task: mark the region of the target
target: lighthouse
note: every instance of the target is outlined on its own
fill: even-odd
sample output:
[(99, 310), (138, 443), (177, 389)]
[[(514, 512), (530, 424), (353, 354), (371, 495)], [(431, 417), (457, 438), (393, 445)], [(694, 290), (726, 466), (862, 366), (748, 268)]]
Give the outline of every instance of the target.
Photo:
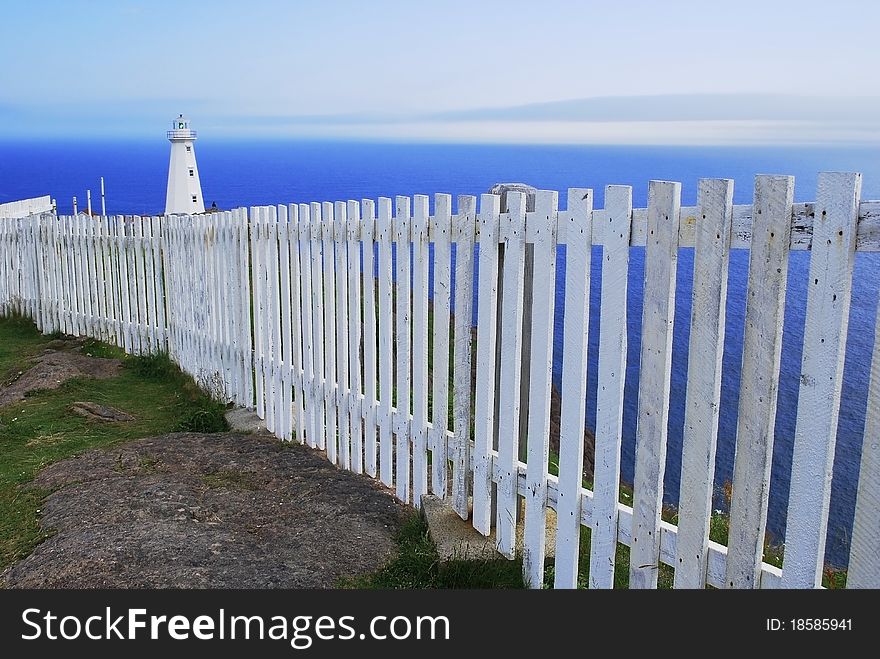
[(171, 143), (171, 150), (167, 184), (165, 215), (204, 213), (204, 201), (202, 195), (193, 142), (198, 138), (196, 132), (190, 128), (190, 120), (181, 114), (172, 121), (172, 129), (167, 132), (167, 137)]

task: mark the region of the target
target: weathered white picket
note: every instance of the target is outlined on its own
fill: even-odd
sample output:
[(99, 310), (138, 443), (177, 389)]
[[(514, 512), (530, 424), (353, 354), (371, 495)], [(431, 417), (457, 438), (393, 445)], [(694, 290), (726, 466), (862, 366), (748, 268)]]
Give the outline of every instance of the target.
[(350, 385), (348, 364), (350, 347), (348, 337), (350, 326), (348, 316), (349, 301), (348, 290), (348, 252), (346, 208), (345, 202), (336, 202), (334, 212), (336, 291), (336, 361), (337, 367), (335, 400), (338, 423), (338, 456), (337, 464), (344, 469), (351, 469), (351, 430), (348, 403), (350, 396)]
[(586, 385), (589, 321), (589, 301), (591, 277), (592, 231), (591, 218), (593, 199), (591, 190), (574, 188), (568, 191), (567, 214), (559, 213), (559, 225), (564, 228), (568, 237), (566, 247), (564, 344), (562, 353), (568, 357), (564, 360), (562, 376), (559, 463), (559, 493), (557, 505), (555, 588), (575, 588), (577, 584), (581, 528), (580, 490), (583, 481), (585, 420), (587, 389)]
[(325, 403), (325, 436), (319, 445), (326, 450), (328, 459), (336, 464), (338, 457), (338, 417), (335, 390), (338, 382), (336, 356), (337, 333), (336, 312), (336, 276), (334, 242), (333, 203), (323, 202), (321, 206), (322, 256), (323, 275), (324, 347), (324, 379), (322, 391)]
[(603, 246), (598, 372), (597, 419), (595, 435), (594, 498), (595, 510), (591, 526), (590, 588), (609, 588), (613, 586), (620, 519), (618, 507), (627, 340), (627, 318), (626, 314), (629, 255), (632, 209), (632, 192), (629, 186), (607, 186), (605, 192), (606, 209), (603, 215), (594, 211), (592, 224), (594, 245), (602, 225), (607, 238)]
[(413, 503), (418, 507), (424, 494), (428, 494), (427, 460), (428, 408), (428, 277), (429, 259), (428, 236), (429, 198), (423, 195), (415, 195), (411, 225), (411, 239), (413, 247), (412, 270), (413, 281), (411, 310), (412, 316), (412, 401), (413, 413), (411, 435), (413, 440), (412, 463), (412, 485)]
[(553, 351), (553, 329), (557, 243), (558, 197), (556, 191), (537, 191), (534, 213), (527, 216), (527, 238), (534, 246), (534, 289), (540, 293), (534, 298), (532, 310), (531, 359), (529, 390), (526, 488), (523, 551), (523, 567), (525, 582), (538, 589), (543, 583), (546, 540), (546, 518)]
[[(473, 487), (473, 526), (484, 535), (489, 535), (492, 523), (492, 458), (495, 436), (495, 399), (500, 392), (496, 391), (497, 295), (497, 282), (499, 262), (498, 249), (493, 247), (499, 242), (500, 200), (498, 196), (484, 194), (481, 198), (479, 225), (482, 246), (479, 253), (480, 291), (478, 305), (477, 348), (477, 364), (475, 390)], [(448, 312), (449, 306), (448, 283), (448, 256), (445, 249), (441, 252), (440, 236), (446, 237), (445, 227), (435, 232), (435, 273), (434, 306), (435, 311), (434, 392), (435, 409), (434, 426), (437, 448), (444, 447), (447, 413), (448, 359)], [(434, 483), (434, 493), (445, 493), (445, 467)], [(443, 309), (441, 313), (440, 304), (441, 293)], [(442, 401), (439, 410), (436, 401)]]
[[(401, 500), (418, 505), (426, 492), (449, 498), (454, 508), (506, 556), (522, 555), (525, 582), (539, 588), (544, 580), (548, 509), (556, 510), (554, 587), (578, 587), (582, 526), (590, 529), (590, 587), (613, 587), (619, 543), (630, 546), (629, 586), (656, 587), (660, 563), (673, 567), (675, 587), (815, 587), (821, 583), (854, 253), (880, 250), (880, 202), (860, 200), (859, 174), (821, 174), (815, 203), (793, 203), (793, 178), (758, 176), (753, 205), (732, 205), (733, 181), (701, 180), (696, 207), (680, 207), (680, 184), (652, 181), (647, 209), (633, 209), (629, 186), (606, 187), (604, 208), (594, 208), (591, 189), (571, 188), (560, 211), (555, 192), (538, 191), (532, 213), (522, 193), (510, 192), (504, 214), (497, 195), (460, 196), (454, 214), (450, 195), (420, 196), (373, 200), (257, 207), (191, 217), (57, 217), (51, 214), (0, 220), (0, 315), (23, 314), (45, 331), (92, 336), (136, 354), (167, 353), (217, 399), (255, 408), (275, 436), (324, 450), (339, 467), (381, 479)], [(762, 562), (789, 251), (812, 249), (804, 350), (783, 570)], [(728, 547), (709, 540), (730, 249), (751, 249), (738, 427)], [(682, 247), (695, 247), (679, 526), (661, 520), (677, 254)], [(847, 585), (860, 587), (880, 585), (877, 524), (880, 340), (876, 336)], [(646, 247), (633, 507), (619, 502), (626, 346), (629, 249)], [(595, 461), (592, 490), (583, 478), (591, 259), (601, 248), (601, 285)], [(565, 247), (563, 338), (558, 476), (551, 474), (550, 428), (557, 245)], [(525, 246), (535, 246), (529, 366), (521, 365)], [(519, 433), (524, 419), (527, 429), (527, 461), (520, 461)]]
[(449, 423), (449, 367), (452, 277), (451, 271), (452, 209), (451, 195), (438, 193), (435, 197), (435, 213), (429, 224), (434, 247), (433, 316), (433, 328), (432, 431), (431, 435), (432, 463), (432, 493), (445, 497), (448, 491), (447, 434)]
[(410, 444), (411, 352), (411, 264), (410, 215), (411, 211), (410, 198), (398, 196), (395, 201), (394, 233), (395, 237), (395, 303), (394, 307), (395, 329), (395, 383), (394, 387), (396, 411), (393, 431), (396, 438), (394, 462), (395, 462), (395, 481), (397, 497), (404, 502), (410, 502)]
[(378, 286), (379, 292), (378, 315), (379, 319), (378, 342), (379, 374), (379, 472), (382, 483), (389, 487), (393, 484), (392, 407), (393, 394), (392, 371), (393, 360), (392, 355), (393, 332), (392, 327), (393, 314), (392, 287), (392, 226), (391, 199), (382, 197), (378, 201), (378, 220), (376, 225), (378, 248)]
[(861, 174), (825, 173), (819, 175), (813, 234), (796, 430), (792, 461), (798, 467), (792, 470), (786, 532), (787, 549), (782, 583), (784, 587), (812, 588), (821, 585), (839, 407), (840, 401), (854, 262), (857, 214), (861, 185)]
[[(500, 311), (501, 317), (500, 356), (498, 454), (496, 533), (497, 550), (509, 558), (515, 557), (515, 533), (519, 511), (518, 493), (519, 489), (518, 432), (520, 425), (520, 396), (521, 355), (523, 300), (523, 280), (526, 237), (526, 200), (524, 194), (511, 192), (507, 199), (509, 212), (501, 215), (500, 237), (504, 245), (504, 259), (502, 279), (503, 297)], [(489, 279), (481, 279), (481, 287), (490, 285)]]
[(847, 586), (851, 588), (880, 588), (880, 557), (877, 549), (880, 545), (880, 438), (880, 373), (880, 305), (878, 305), (874, 339), (874, 350), (871, 367), (858, 490), (850, 553)]
[(752, 588), (759, 584), (768, 502), (782, 340), (785, 292), (791, 227), (790, 220), (794, 182), (792, 177), (759, 176), (755, 183), (755, 217), (750, 255), (742, 368), (732, 495), (726, 582), (729, 587)]
[(356, 473), (363, 473), (364, 451), (361, 404), (362, 395), (362, 367), (361, 344), (362, 331), (361, 326), (361, 283), (360, 228), (361, 220), (360, 205), (351, 199), (346, 206), (347, 222), (342, 228), (347, 241), (348, 264), (347, 298), (348, 328), (349, 390), (346, 403), (350, 433), (350, 469)]
[(677, 541), (678, 561), (675, 566), (675, 586), (681, 588), (700, 588), (704, 584), (712, 507), (714, 473), (706, 466), (715, 464), (716, 446), (719, 414), (729, 255), (732, 223), (733, 182), (728, 179), (701, 180), (698, 195), (698, 207), (701, 219), (695, 238), (694, 273), (688, 360), (689, 365), (682, 456), (682, 473), (679, 498), (679, 527)]
[(309, 216), (308, 220), (310, 243), (312, 285), (311, 290), (312, 307), (311, 311), (314, 379), (311, 385), (313, 389), (313, 433), (310, 446), (325, 449), (325, 413), (330, 413), (326, 408), (324, 392), (326, 385), (324, 333), (323, 274), (322, 260), (323, 246), (321, 241), (323, 232), (321, 217), (321, 204), (312, 201), (309, 206)]
[(680, 209), (680, 184), (662, 181), (651, 181), (648, 194), (648, 234), (645, 255), (643, 305), (637, 427), (633, 491), (633, 521), (630, 563), (630, 586), (634, 588), (656, 588), (659, 568), (659, 530), (666, 451), (671, 370), (675, 288), (679, 230), (676, 220)]
[(361, 410), (364, 426), (364, 469), (368, 475), (375, 478), (377, 474), (378, 445), (377, 440), (377, 356), (376, 279), (374, 274), (376, 266), (375, 254), (376, 228), (375, 203), (371, 200), (362, 200), (362, 223), (360, 234), (363, 258), (362, 274), (363, 300), (362, 311), (363, 335), (363, 380), (364, 396)]
[(455, 265), (455, 308), (453, 336), (453, 442), (451, 499), (454, 510), (465, 520), (469, 515), (469, 491), (471, 469), (472, 385), (472, 320), (474, 261), (474, 244), (476, 228), (476, 200), (475, 196), (459, 195), (457, 202), (457, 213), (452, 220), (453, 233), (456, 240)]

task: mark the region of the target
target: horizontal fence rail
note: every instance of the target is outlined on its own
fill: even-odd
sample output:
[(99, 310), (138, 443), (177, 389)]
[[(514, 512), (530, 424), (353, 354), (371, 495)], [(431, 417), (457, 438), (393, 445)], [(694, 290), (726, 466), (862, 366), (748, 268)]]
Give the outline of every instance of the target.
[[(592, 189), (569, 189), (563, 210), (554, 191), (458, 197), (444, 195), (255, 207), (195, 216), (145, 217), (33, 216), (0, 220), (0, 315), (21, 314), (33, 319), (41, 331), (95, 337), (138, 355), (165, 352), (216, 399), (255, 409), (274, 436), (321, 450), (339, 467), (379, 479), (403, 501), (420, 507), (422, 494), (442, 496), (506, 557), (522, 556), (524, 581), (534, 588), (545, 583), (547, 528), (555, 525), (554, 586), (567, 589), (579, 585), (582, 529), (589, 529), (589, 587), (613, 587), (619, 544), (630, 547), (629, 587), (656, 587), (661, 563), (674, 568), (674, 587), (819, 587), (821, 583), (855, 252), (880, 251), (880, 202), (860, 200), (861, 175), (824, 172), (819, 177), (815, 203), (793, 203), (793, 177), (758, 176), (751, 205), (733, 205), (733, 180), (701, 179), (695, 206), (681, 206), (680, 183), (651, 181), (647, 208), (633, 208), (630, 186), (607, 186), (604, 208), (594, 208)], [(810, 277), (783, 569), (763, 561), (789, 253), (793, 250), (810, 250)], [(709, 538), (719, 414), (728, 266), (732, 249), (750, 248), (743, 357), (727, 546)], [(880, 421), (880, 346), (875, 338), (847, 586), (880, 588), (880, 473), (876, 439)], [(678, 524), (662, 520), (678, 253), (681, 248), (695, 249)], [(619, 502), (626, 357), (628, 264), (632, 246), (645, 247), (638, 410), (632, 506)], [(558, 477), (549, 469), (554, 317), (558, 246), (565, 246), (563, 342)], [(590, 483), (583, 477), (589, 332), (599, 335), (594, 470)], [(589, 327), (591, 259), (602, 253), (600, 326)]]

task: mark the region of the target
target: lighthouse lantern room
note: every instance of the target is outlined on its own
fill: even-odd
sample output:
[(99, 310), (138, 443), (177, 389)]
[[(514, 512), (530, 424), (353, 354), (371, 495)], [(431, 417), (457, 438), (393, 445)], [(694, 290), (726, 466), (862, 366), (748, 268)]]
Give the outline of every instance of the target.
[(181, 114), (172, 121), (172, 130), (167, 132), (167, 137), (171, 143), (171, 150), (167, 184), (165, 215), (203, 213), (205, 209), (201, 189), (194, 148), (194, 142), (197, 138), (196, 132), (190, 128), (190, 120)]

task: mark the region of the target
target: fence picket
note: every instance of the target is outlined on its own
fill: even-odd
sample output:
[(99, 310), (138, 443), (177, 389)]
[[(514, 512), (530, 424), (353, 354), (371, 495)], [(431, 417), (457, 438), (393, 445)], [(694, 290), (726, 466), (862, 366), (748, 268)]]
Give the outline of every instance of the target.
[(674, 583), (676, 588), (703, 588), (706, 580), (710, 519), (712, 508), (715, 456), (720, 404), (721, 372), (724, 337), (728, 268), (732, 223), (733, 181), (725, 179), (702, 179), (700, 183), (698, 197), (699, 219), (696, 226), (691, 324), (689, 339), (688, 375), (679, 502), (679, 526)]
[[(85, 224), (85, 237), (86, 247), (85, 254), (88, 277), (87, 290), (91, 312), (91, 318), (89, 330), (89, 336), (103, 341), (103, 333), (101, 308), (102, 298), (100, 294), (99, 283), (100, 273), (98, 267), (98, 218), (87, 218)], [(34, 233), (36, 241), (36, 250), (35, 254), (38, 271), (35, 278), (39, 295), (36, 311), (39, 319), (39, 326), (44, 333), (48, 331), (47, 326), (51, 322), (48, 314), (49, 306), (47, 296), (50, 285), (46, 273), (39, 270), (48, 270), (49, 266), (45, 261), (47, 250), (42, 239), (44, 234), (38, 221), (38, 217), (34, 215), (32, 219)]]
[(279, 252), (279, 269), (280, 285), (279, 292), (280, 314), (280, 345), (281, 349), (279, 399), (281, 439), (291, 442), (293, 432), (292, 405), (293, 397), (294, 359), (292, 307), (291, 274), (292, 270), (290, 240), (290, 219), (288, 215), (288, 207), (284, 205), (277, 205)]
[(214, 236), (214, 264), (215, 282), (212, 288), (212, 298), (216, 312), (215, 329), (217, 344), (215, 351), (217, 362), (215, 369), (218, 373), (221, 400), (228, 403), (234, 402), (240, 405), (243, 397), (240, 370), (238, 366), (239, 335), (237, 326), (240, 314), (238, 289), (240, 279), (237, 267), (239, 256), (237, 250), (237, 231), (234, 212), (220, 211), (211, 214), (210, 219)]
[(312, 290), (312, 321), (314, 349), (313, 355), (315, 376), (314, 383), (315, 410), (313, 446), (323, 450), (326, 445), (325, 430), (326, 426), (325, 417), (331, 411), (326, 408), (326, 402), (324, 393), (326, 384), (325, 354), (324, 289), (323, 267), (322, 260), (323, 249), (322, 238), (324, 229), (322, 219), (322, 205), (313, 201), (310, 205), (311, 226)]
[(337, 408), (339, 452), (337, 464), (344, 469), (351, 470), (351, 431), (349, 409), (350, 390), (349, 383), (349, 339), (348, 296), (347, 205), (340, 201), (335, 203), (334, 227), (335, 233), (336, 318), (336, 346), (337, 350), (336, 363), (337, 367), (335, 400)]
[(515, 556), (515, 531), (519, 514), (518, 487), (518, 442), (520, 422), (521, 333), (523, 308), (523, 286), (526, 231), (526, 199), (522, 193), (510, 192), (507, 199), (509, 212), (500, 215), (500, 236), (504, 244), (504, 259), (502, 275), (502, 297), (500, 346), (499, 411), (496, 528), (496, 545), (499, 552), (510, 559)]
[(395, 383), (396, 401), (396, 418), (394, 424), (394, 433), (396, 437), (395, 470), (396, 496), (402, 501), (410, 503), (410, 477), (411, 471), (410, 448), (410, 431), (411, 323), (411, 282), (410, 225), (411, 203), (409, 197), (397, 196), (395, 202), (394, 228), (396, 248), (395, 314), (396, 324), (395, 341), (396, 372)]
[(264, 392), (265, 388), (264, 319), (266, 314), (264, 293), (265, 283), (265, 252), (262, 246), (264, 227), (262, 210), (258, 207), (250, 207), (250, 232), (252, 263), (251, 267), (252, 271), (253, 327), (253, 346), (254, 374), (256, 405), (256, 412), (259, 418), (266, 419), (265, 397)]
[(752, 247), (750, 253), (739, 405), (725, 585), (736, 588), (754, 588), (759, 586), (769, 491), (769, 482), (774, 436), (785, 293), (791, 225), (790, 221), (794, 183), (793, 176), (757, 176), (755, 182)]
[(363, 304), (363, 312), (364, 334), (363, 338), (364, 366), (364, 409), (363, 413), (364, 427), (364, 456), (365, 470), (368, 475), (375, 478), (377, 473), (377, 381), (376, 286), (376, 222), (375, 205), (373, 201), (365, 199), (361, 201), (362, 218), (361, 233), (363, 260), (362, 272), (364, 297)]
[[(65, 287), (67, 318), (65, 333), (72, 335), (76, 335), (78, 331), (78, 309), (76, 295), (76, 279), (73, 228), (73, 217), (65, 217), (64, 221), (64, 241), (63, 246)], [(117, 230), (117, 272), (121, 272), (118, 253), (121, 246), (122, 234), (121, 220), (117, 216), (116, 220)], [(124, 346), (128, 344), (124, 339), (120, 345)], [(120, 287), (120, 299), (121, 297), (121, 285)]]
[(348, 311), (348, 322), (349, 394), (347, 398), (351, 445), (351, 469), (356, 473), (363, 473), (364, 462), (363, 430), (361, 401), (362, 395), (362, 365), (361, 342), (362, 337), (361, 290), (361, 231), (360, 206), (357, 201), (349, 200), (347, 204), (347, 224), (345, 228), (347, 241)]
[(786, 550), (782, 583), (784, 588), (812, 588), (820, 586), (824, 564), (831, 486), (849, 315), (861, 179), (861, 174), (835, 173), (820, 173), (816, 198), (801, 372), (786, 531)]
[(379, 304), (378, 308), (379, 328), (378, 339), (379, 375), (379, 461), (380, 478), (383, 484), (389, 487), (393, 485), (392, 406), (393, 391), (392, 370), (392, 311), (393, 307), (392, 292), (392, 228), (391, 199), (382, 197), (378, 201), (378, 219), (376, 227), (379, 246), (378, 286), (379, 290)]
[[(126, 352), (138, 354), (133, 329), (133, 319), (131, 311), (132, 291), (132, 274), (130, 269), (128, 256), (130, 249), (129, 245), (131, 239), (129, 222), (125, 216), (118, 216), (119, 236), (119, 247), (118, 254), (120, 273), (121, 308), (125, 337), (124, 347)], [(77, 318), (79, 317), (79, 294), (76, 298)]]
[[(167, 218), (156, 218), (160, 245), (157, 255), (161, 274), (157, 284), (162, 290), (162, 301), (159, 311), (159, 317), (163, 319), (163, 328), (160, 328), (160, 333), (163, 337), (163, 345), (171, 359), (176, 359), (174, 347), (176, 323), (175, 319), (174, 278), (176, 274), (174, 267), (176, 263), (176, 237), (175, 220), (172, 216)], [(115, 291), (117, 283), (113, 265), (113, 251), (112, 228), (108, 219), (108, 282), (111, 290), (109, 308), (113, 319), (111, 324), (116, 343), (119, 344), (118, 323), (116, 318)]]
[[(227, 394), (228, 390), (226, 366), (227, 361), (226, 348), (223, 333), (223, 324), (225, 317), (224, 289), (223, 285), (225, 272), (223, 255), (225, 250), (223, 226), (218, 213), (213, 213), (207, 216), (209, 235), (209, 272), (211, 317), (211, 361), (210, 370), (213, 375), (213, 381), (209, 389), (213, 396), (221, 401), (228, 401)], [(148, 295), (150, 278), (148, 276)], [(149, 260), (149, 255), (145, 261)]]
[[(133, 342), (137, 355), (145, 354), (145, 343), (143, 333), (143, 262), (140, 253), (141, 249), (140, 222), (140, 216), (128, 216), (127, 220), (128, 224), (127, 259), (131, 291), (130, 298)], [(204, 250), (198, 250), (194, 244), (193, 251), (200, 263), (204, 256)]]
[(202, 370), (203, 386), (213, 397), (217, 398), (221, 393), (217, 385), (216, 374), (216, 366), (218, 354), (215, 331), (217, 310), (219, 305), (218, 296), (216, 257), (217, 250), (214, 217), (204, 217), (199, 219), (203, 222), (204, 286), (203, 306), (205, 317), (204, 339), (205, 347)]
[(434, 244), (433, 319), (432, 428), (431, 446), (432, 450), (432, 492), (445, 499), (448, 489), (447, 431), (449, 427), (449, 379), (451, 300), (451, 244), (452, 234), (451, 195), (437, 194), (435, 198), (435, 213), (431, 228)]
[(602, 255), (602, 278), (601, 282), (597, 409), (595, 440), (593, 515), (592, 523), (589, 586), (593, 588), (613, 588), (618, 534), (618, 507), (623, 414), (627, 345), (627, 316), (626, 312), (630, 234), (632, 217), (632, 189), (628, 186), (605, 186), (605, 211), (603, 215), (594, 213), (593, 227), (602, 226), (606, 237)]
[(472, 410), (471, 400), (472, 396), (472, 321), (474, 261), (474, 246), (476, 226), (476, 200), (475, 196), (459, 195), (457, 213), (454, 217), (453, 226), (456, 240), (454, 346), (453, 381), (453, 429), (454, 435), (452, 477), (452, 507), (462, 519), (467, 519), (469, 514), (468, 497), (469, 493), (470, 453)]
[(338, 415), (336, 399), (336, 386), (339, 381), (337, 375), (336, 350), (337, 339), (335, 255), (334, 246), (335, 240), (334, 211), (333, 204), (329, 202), (322, 202), (322, 235), (323, 241), (322, 250), (324, 303), (324, 381), (322, 390), (325, 402), (326, 419), (325, 424), (325, 449), (329, 460), (335, 464), (338, 460)]
[(428, 492), (427, 455), (428, 411), (428, 269), (429, 197), (417, 194), (414, 198), (411, 229), (412, 251), (412, 327), (412, 401), (413, 415), (411, 432), (413, 452), (412, 461), (412, 483), (413, 503), (418, 509), (421, 505), (421, 497)]
[[(78, 234), (76, 218), (70, 217), (68, 223), (68, 263), (70, 287), (70, 303), (72, 315), (71, 334), (75, 336), (81, 336), (81, 302), (79, 268), (80, 259), (78, 252)], [(24, 302), (24, 288), (25, 282), (24, 278), (20, 277), (19, 292), (20, 298), (18, 307), (20, 311)], [(17, 247), (17, 259), (19, 263), (24, 263), (22, 256), (23, 246), (20, 241)]]
[(137, 216), (133, 218), (135, 239), (133, 253), (137, 283), (138, 334), (142, 353), (150, 353), (150, 340), (148, 334), (149, 324), (147, 312), (147, 291), (145, 261), (145, 246), (143, 218)]
[[(495, 389), (496, 355), (496, 335), (498, 287), (498, 252), (500, 212), (500, 195), (482, 194), (480, 203), (479, 228), (480, 235), (479, 262), (477, 347), (477, 364), (475, 388), (473, 494), (473, 525), (482, 535), (489, 536), (491, 529), (493, 476), (491, 472), (495, 421), (494, 406), (497, 393)], [(435, 328), (435, 355), (434, 359), (435, 377), (435, 397), (437, 393), (438, 348)], [(438, 322), (437, 295), (437, 265), (435, 265), (435, 310), (434, 323)], [(435, 416), (435, 428), (439, 417), (446, 418), (446, 409), (443, 405)], [(439, 359), (448, 364), (448, 351), (439, 351)], [(448, 342), (448, 319), (445, 328)], [(445, 440), (445, 423), (442, 430)]]
[(665, 462), (671, 370), (675, 283), (678, 248), (678, 223), (681, 187), (678, 182), (650, 181), (648, 204), (648, 237), (645, 252), (645, 281), (643, 302), (642, 333), (634, 479), (632, 545), (630, 560), (630, 588), (655, 588), (659, 569), (660, 519)]
[(880, 588), (880, 552), (876, 551), (880, 543), (880, 443), (877, 439), (880, 435), (880, 304), (878, 304), (874, 330), (874, 338), (865, 422), (859, 473), (856, 502), (846, 584), (847, 588)]
[[(116, 299), (116, 288), (117, 284), (113, 251), (112, 218), (104, 215), (101, 219), (102, 247), (102, 260), (104, 272), (105, 298), (105, 307), (107, 315), (107, 332), (108, 342), (118, 346), (120, 342)], [(60, 260), (56, 265), (56, 277), (58, 277), (58, 286), (61, 287), (60, 276)], [(162, 327), (165, 328), (165, 318), (163, 314), (162, 319)], [(63, 299), (63, 295), (59, 289), (59, 300)], [(56, 222), (56, 236), (59, 227)]]
[(251, 244), (248, 237), (249, 223), (247, 209), (241, 208), (238, 213), (238, 228), (239, 272), (240, 281), (239, 292), (240, 297), (239, 318), (240, 365), (244, 387), (244, 397), (248, 408), (253, 409), (255, 404), (254, 397), (254, 382), (252, 369), (253, 359), (253, 339), (252, 326), (254, 312), (250, 292), (251, 264), (254, 258), (249, 248)]
[(316, 392), (316, 384), (318, 380), (315, 352), (313, 312), (314, 308), (313, 275), (313, 250), (311, 210), (308, 204), (299, 204), (298, 211), (301, 273), (303, 345), (303, 369), (305, 400), (305, 443), (313, 448), (317, 445), (318, 417), (318, 402)]
[(280, 250), (279, 239), (279, 228), (278, 207), (269, 205), (266, 209), (269, 221), (268, 244), (268, 266), (267, 275), (269, 283), (268, 289), (269, 297), (269, 325), (268, 330), (271, 380), (270, 393), (268, 399), (271, 403), (271, 414), (274, 426), (270, 429), (279, 438), (284, 437), (284, 428), (283, 424), (284, 414), (282, 407), (282, 362), (281, 331), (279, 254)]
[(306, 357), (302, 338), (309, 335), (305, 319), (309, 314), (309, 305), (304, 303), (305, 297), (302, 284), (303, 254), (302, 248), (299, 205), (291, 203), (288, 208), (288, 240), (289, 258), (291, 270), (289, 276), (290, 281), (292, 314), (291, 341), (291, 374), (294, 399), (294, 409), (291, 427), (298, 443), (304, 444), (307, 424), (305, 382)]
[(168, 351), (167, 334), (165, 279), (166, 275), (164, 271), (162, 253), (164, 249), (164, 238), (162, 234), (163, 225), (158, 217), (151, 217), (153, 241), (153, 260), (154, 284), (156, 300), (157, 346), (158, 351)]
[(541, 588), (543, 584), (546, 536), (547, 475), (548, 466), (553, 353), (553, 329), (555, 294), (558, 192), (541, 190), (536, 193), (535, 212), (528, 216), (527, 230), (534, 243), (534, 289), (541, 293), (534, 298), (531, 317), (532, 325), (531, 335), (526, 484), (525, 511), (523, 538), (523, 573), (525, 583), (532, 588)]
[(584, 438), (586, 403), (590, 281), (592, 244), (592, 190), (579, 188), (568, 189), (567, 214), (559, 216), (560, 231), (564, 229), (566, 237), (565, 276), (565, 305), (559, 451), (559, 491), (557, 503), (557, 516), (554, 581), (554, 588), (577, 588), (581, 525), (581, 492), (583, 484)]
[[(53, 225), (43, 222), (41, 217), (38, 222), (38, 229), (40, 237), (40, 249), (41, 255), (38, 267), (42, 269), (42, 279), (44, 283), (44, 291), (41, 297), (42, 313), (42, 332), (51, 333), (57, 330), (57, 319), (54, 301), (57, 297), (55, 288), (56, 284), (54, 274), (56, 259), (54, 252), (55, 245), (52, 234)], [(99, 300), (104, 300), (103, 296), (99, 296)]]
[(153, 250), (154, 250), (152, 217), (143, 217), (141, 225), (144, 255), (145, 303), (146, 332), (148, 339), (148, 351), (151, 355), (157, 352), (157, 338), (158, 324), (156, 315), (157, 311)]
[[(93, 336), (95, 332), (94, 315), (94, 298), (91, 284), (94, 280), (94, 263), (91, 257), (91, 242), (90, 237), (92, 222), (84, 217), (78, 222), (80, 246), (80, 263), (82, 282), (82, 290), (84, 314), (83, 336)], [(29, 278), (31, 286), (29, 298), (31, 302), (31, 314), (35, 314), (36, 310), (35, 302), (37, 298), (37, 278), (33, 272)], [(36, 258), (36, 242), (34, 234), (35, 223), (29, 219), (28, 244), (28, 252)]]

